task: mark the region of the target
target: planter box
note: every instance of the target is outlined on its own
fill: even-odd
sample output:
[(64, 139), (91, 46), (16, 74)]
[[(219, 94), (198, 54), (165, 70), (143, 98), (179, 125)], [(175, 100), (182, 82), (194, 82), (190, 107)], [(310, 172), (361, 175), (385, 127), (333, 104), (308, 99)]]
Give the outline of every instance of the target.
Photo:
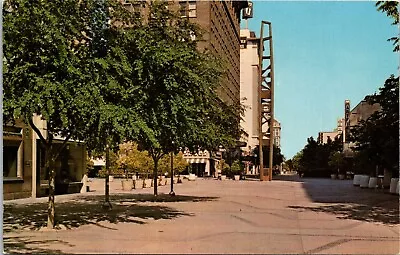
[(336, 179), (337, 177), (337, 175), (335, 174), (331, 174), (331, 179)]
[(399, 178), (391, 178), (390, 187), (389, 192), (395, 194), (399, 192), (396, 192), (396, 189), (398, 189)]
[(376, 177), (371, 177), (369, 181), (368, 187), (371, 188), (376, 188), (378, 184), (378, 178)]
[(221, 175), (221, 180), (226, 180), (226, 175)]
[(338, 177), (339, 180), (344, 180), (346, 176), (345, 174), (339, 174)]
[(368, 188), (369, 182), (370, 177), (367, 175), (362, 175), (360, 181), (360, 187), (363, 188)]
[(129, 179), (126, 179), (121, 181), (122, 185), (122, 189), (125, 191), (131, 191), (133, 188), (133, 180)]
[(109, 182), (113, 182), (114, 178), (115, 177), (110, 175), (109, 178)]
[(239, 179), (240, 181), (240, 175), (234, 175), (234, 180), (238, 181)]
[(359, 175), (357, 174), (355, 175), (354, 176), (353, 181), (353, 185), (358, 186), (360, 185), (361, 177), (363, 175)]

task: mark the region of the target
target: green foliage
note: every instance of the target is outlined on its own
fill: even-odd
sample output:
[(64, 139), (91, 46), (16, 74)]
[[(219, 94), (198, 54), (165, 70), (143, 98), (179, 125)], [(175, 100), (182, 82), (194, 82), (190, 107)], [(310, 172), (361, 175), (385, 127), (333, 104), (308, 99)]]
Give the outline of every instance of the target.
[[(377, 10), (387, 14), (387, 16), (393, 19), (393, 21), (392, 25), (396, 25), (396, 27), (399, 23), (399, 18), (398, 1), (377, 1), (376, 4)], [(389, 38), (388, 41), (392, 41), (394, 46), (393, 52), (398, 52), (399, 50), (399, 37), (397, 36), (395, 37)]]
[(118, 157), (116, 163), (118, 169), (122, 169), (125, 174), (133, 174), (137, 172), (142, 173), (146, 173), (150, 171), (152, 164), (151, 159), (147, 151), (142, 151), (138, 150), (137, 144), (132, 142), (127, 142), (119, 146)]
[(351, 130), (351, 139), (355, 142), (357, 151), (361, 152), (360, 157), (366, 158), (372, 166), (378, 165), (378, 166), (392, 170), (394, 175), (398, 176), (399, 148), (398, 140), (399, 138), (399, 121), (398, 117), (399, 113), (399, 77), (395, 78), (392, 74), (385, 82), (384, 86), (379, 89), (379, 93), (366, 97), (367, 102), (371, 104), (377, 103), (381, 106), (381, 110), (374, 113), (365, 121), (361, 121), (358, 125)]
[[(179, 151), (179, 153), (173, 155), (173, 163), (174, 173), (177, 174), (183, 172), (189, 164), (183, 157), (183, 153)], [(164, 173), (171, 173), (171, 157), (169, 153), (168, 155), (164, 155), (160, 160), (159, 165), (159, 173), (163, 174)]]
[[(281, 153), (281, 149), (274, 145), (273, 146), (273, 166), (275, 166), (279, 165), (284, 161), (284, 157)], [(269, 165), (269, 155), (270, 151), (269, 146), (263, 146), (263, 163), (265, 167), (268, 167)], [(255, 165), (259, 165), (259, 146), (256, 146), (253, 150), (253, 154), (257, 156), (256, 157)]]
[(242, 169), (241, 164), (239, 160), (235, 160), (232, 165), (230, 171), (231, 169), (232, 174), (237, 175), (241, 173)]
[(94, 168), (94, 164), (93, 160), (89, 157), (87, 155), (86, 160), (86, 174), (88, 174), (88, 175), (93, 172)]
[(307, 138), (307, 143), (301, 152), (300, 152), (293, 157), (293, 164), (295, 169), (299, 172), (309, 176), (316, 176), (325, 177), (329, 176), (331, 169), (329, 162), (329, 158), (332, 153), (342, 150), (342, 143), (340, 135), (333, 141), (329, 139), (326, 144), (318, 143), (313, 137)]
[(338, 151), (334, 152), (331, 152), (329, 156), (329, 159), (328, 164), (331, 168), (332, 169), (332, 173), (336, 173), (343, 172), (344, 156), (342, 152)]

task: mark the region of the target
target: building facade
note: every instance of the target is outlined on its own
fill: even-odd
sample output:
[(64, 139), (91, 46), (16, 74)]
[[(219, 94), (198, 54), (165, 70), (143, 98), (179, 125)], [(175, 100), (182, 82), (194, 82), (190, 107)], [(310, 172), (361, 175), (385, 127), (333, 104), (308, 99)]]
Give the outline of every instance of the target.
[[(198, 49), (201, 51), (209, 51), (219, 58), (222, 62), (226, 74), (221, 81), (221, 85), (216, 89), (220, 99), (229, 104), (240, 104), (240, 28), (241, 10), (248, 6), (248, 1), (216, 0), (208, 1), (168, 0), (168, 8), (174, 11), (179, 11), (181, 18), (187, 18), (191, 22), (197, 24), (203, 31), (203, 35), (201, 39), (192, 37), (192, 39), (198, 39)], [(218, 163), (220, 157), (214, 156), (217, 153), (197, 153), (193, 155), (187, 152), (183, 156), (188, 162), (192, 164), (192, 168), (200, 169), (204, 175), (211, 175), (211, 171), (214, 167), (214, 163)], [(133, 3), (132, 4), (127, 1), (127, 7), (146, 15), (148, 11), (145, 4), (151, 2), (151, 0), (146, 1)]]
[(345, 120), (344, 118), (341, 118), (337, 120), (337, 127), (332, 131), (327, 131), (319, 132), (317, 142), (322, 144), (326, 144), (328, 141), (329, 140), (333, 141), (338, 137), (342, 135), (344, 130)]
[(275, 119), (274, 120), (274, 138), (273, 136), (274, 141), (274, 145), (278, 147), (279, 149), (281, 146), (281, 123)]
[[(5, 200), (32, 197), (38, 197), (48, 195), (49, 174), (45, 171), (44, 162), (44, 152), (41, 148), (39, 138), (32, 128), (25, 124), (21, 120), (17, 120), (15, 125), (3, 125), (3, 188)], [(86, 150), (84, 144), (77, 142), (68, 142), (55, 163), (56, 179), (56, 194), (60, 194), (81, 192), (83, 174), (86, 172)], [(39, 116), (34, 116), (33, 121), (36, 126), (44, 137), (47, 137), (46, 131), (46, 122), (42, 120)], [(55, 137), (53, 142), (55, 146), (61, 146), (63, 141), (62, 137)]]
[(240, 48), (240, 100), (245, 109), (243, 117), (241, 121), (241, 126), (247, 135), (247, 145), (246, 152), (251, 152), (252, 149), (258, 145), (259, 132), (258, 121), (258, 109), (259, 105), (258, 100), (258, 83), (259, 61), (258, 49), (259, 45), (259, 38), (256, 38), (255, 33), (247, 29), (241, 29), (240, 32), (241, 43)]
[[(204, 31), (202, 40), (198, 42), (199, 51), (209, 50), (222, 61), (226, 71), (226, 75), (217, 91), (220, 98), (225, 102), (229, 104), (240, 104), (240, 20), (241, 10), (247, 6), (248, 1), (223, 1), (219, 0), (209, 1), (182, 1), (174, 0), (175, 6), (179, 6), (181, 17), (187, 18), (192, 22), (198, 24)], [(216, 176), (221, 169), (218, 169), (218, 163), (221, 158), (217, 153), (206, 152), (191, 154), (187, 151), (183, 157), (191, 164), (192, 172), (195, 168), (195, 173), (201, 176)]]

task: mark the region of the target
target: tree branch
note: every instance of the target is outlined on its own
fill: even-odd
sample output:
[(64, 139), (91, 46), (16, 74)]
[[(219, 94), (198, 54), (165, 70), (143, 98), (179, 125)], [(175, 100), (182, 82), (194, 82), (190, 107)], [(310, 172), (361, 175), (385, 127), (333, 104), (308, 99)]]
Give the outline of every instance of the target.
[(67, 143), (71, 137), (72, 135), (72, 131), (64, 140), (62, 144), (60, 149), (59, 149), (57, 154), (55, 154), (54, 160), (58, 158), (61, 152), (65, 147)]
[(40, 131), (35, 125), (33, 122), (32, 117), (28, 118), (29, 125), (31, 126), (31, 127), (39, 137), (40, 139), (40, 143), (44, 150), (45, 149), (46, 149), (48, 145), (47, 141), (46, 140), (43, 136)]

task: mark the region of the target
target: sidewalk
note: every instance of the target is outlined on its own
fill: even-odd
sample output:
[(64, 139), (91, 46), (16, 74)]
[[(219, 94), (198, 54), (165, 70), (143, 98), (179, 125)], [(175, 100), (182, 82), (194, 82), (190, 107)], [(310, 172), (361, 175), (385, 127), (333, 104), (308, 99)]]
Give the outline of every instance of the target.
[(156, 199), (151, 195), (152, 188), (140, 189), (125, 193), (120, 190), (121, 184), (116, 179), (111, 185), (111, 200), (114, 206), (111, 211), (104, 211), (100, 205), (104, 198), (104, 180), (94, 180), (97, 190), (85, 195), (79, 194), (56, 197), (56, 212), (61, 226), (60, 230), (47, 230), (41, 227), (46, 220), (46, 202), (38, 203), (9, 201), (5, 202), (4, 224), (4, 242), (6, 251), (14, 253), (142, 253), (221, 253), (324, 254), (399, 254), (399, 197), (353, 186), (351, 181), (322, 179), (300, 179), (295, 176), (285, 176), (271, 182), (203, 180), (199, 179), (193, 182), (185, 180), (183, 184), (174, 185), (177, 196), (171, 197), (160, 193), (168, 194), (170, 186), (160, 186), (159, 191), (160, 195)]

